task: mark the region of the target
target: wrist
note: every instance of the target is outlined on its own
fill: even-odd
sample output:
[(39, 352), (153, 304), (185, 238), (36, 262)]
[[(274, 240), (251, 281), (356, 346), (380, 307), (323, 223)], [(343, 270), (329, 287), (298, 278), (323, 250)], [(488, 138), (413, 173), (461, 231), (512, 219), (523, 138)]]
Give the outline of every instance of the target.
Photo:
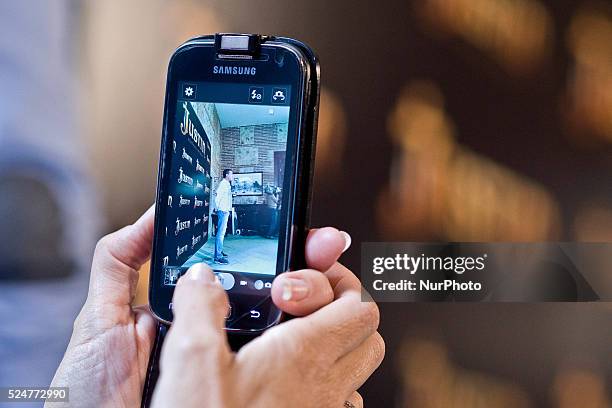
[(70, 401), (78, 401), (78, 405), (83, 406), (99, 406), (100, 401), (96, 398), (96, 393), (101, 390), (96, 379), (96, 375), (91, 372), (93, 367), (102, 367), (103, 360), (96, 363), (86, 344), (74, 345), (71, 340), (66, 352), (51, 382), (50, 387), (66, 387), (69, 391), (69, 401), (65, 403), (46, 403), (44, 407), (68, 407), (75, 406)]

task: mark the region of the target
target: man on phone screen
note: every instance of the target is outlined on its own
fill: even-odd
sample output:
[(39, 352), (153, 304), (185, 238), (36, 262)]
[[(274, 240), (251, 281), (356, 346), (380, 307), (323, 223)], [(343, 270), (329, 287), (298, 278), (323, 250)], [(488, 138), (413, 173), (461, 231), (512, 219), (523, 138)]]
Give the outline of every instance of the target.
[(215, 243), (214, 262), (222, 264), (228, 264), (229, 262), (227, 256), (223, 251), (223, 247), (224, 237), (226, 232), (229, 214), (232, 208), (232, 200), (231, 183), (234, 177), (231, 169), (224, 169), (222, 179), (217, 187), (215, 199), (215, 207), (217, 211), (217, 231)]

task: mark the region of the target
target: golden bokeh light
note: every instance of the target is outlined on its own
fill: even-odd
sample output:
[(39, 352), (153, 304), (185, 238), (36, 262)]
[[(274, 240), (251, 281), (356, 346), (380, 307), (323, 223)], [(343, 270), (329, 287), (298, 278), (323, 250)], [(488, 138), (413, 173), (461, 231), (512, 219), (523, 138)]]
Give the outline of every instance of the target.
[[(457, 241), (536, 241), (553, 239), (559, 235), (560, 216), (558, 206), (549, 192), (541, 185), (457, 143), (454, 136), (454, 126), (444, 109), (442, 96), (435, 84), (425, 81), (417, 81), (406, 87), (399, 97), (396, 107), (389, 117), (389, 129), (399, 153), (393, 163), (389, 188), (379, 197), (378, 214), (382, 230), (389, 239), (435, 239)], [(393, 211), (389, 211), (388, 203), (393, 203)]]
[(568, 119), (577, 140), (589, 145), (589, 141), (579, 137), (585, 134), (592, 135), (601, 141), (612, 142), (612, 11), (605, 12), (593, 9), (583, 9), (572, 18), (567, 37), (567, 44), (574, 61), (574, 65), (568, 80), (567, 100), (568, 108)]
[(409, 338), (402, 344), (400, 352), (399, 365), (403, 396), (399, 406), (409, 408), (440, 408), (444, 407), (465, 408), (479, 407), (496, 408), (513, 408), (517, 407), (526, 408), (532, 406), (530, 399), (520, 387), (513, 383), (491, 375), (465, 369), (456, 365), (452, 360), (445, 346), (440, 342), (419, 338)]
[(553, 22), (546, 8), (537, 0), (424, 0), (415, 2), (415, 11), (428, 28), (440, 33), (457, 36), (498, 61), (509, 73), (522, 74), (531, 72), (540, 65), (550, 52), (553, 35)]
[(603, 408), (611, 408), (612, 404), (607, 394), (607, 388), (605, 380), (598, 374), (590, 370), (573, 368), (561, 370), (555, 377), (551, 392), (551, 397), (554, 402), (554, 406), (558, 408), (572, 408), (576, 407)]
[(316, 163), (315, 168), (317, 180), (324, 182), (329, 177), (338, 173), (345, 148), (347, 127), (346, 113), (341, 100), (334, 92), (324, 87), (321, 89), (318, 128), (316, 154)]

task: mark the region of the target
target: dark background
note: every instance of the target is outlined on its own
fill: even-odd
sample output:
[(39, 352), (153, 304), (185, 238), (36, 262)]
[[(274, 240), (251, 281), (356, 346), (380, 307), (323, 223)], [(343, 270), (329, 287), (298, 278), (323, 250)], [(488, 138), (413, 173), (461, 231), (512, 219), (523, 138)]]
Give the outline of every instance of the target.
[[(18, 314), (26, 319), (0, 335), (0, 357), (10, 369), (0, 366), (0, 380), (35, 377), (44, 384), (61, 358), (75, 316), (85, 295), (91, 252), (74, 250), (79, 266), (71, 270), (54, 256), (60, 231), (71, 228), (84, 231), (83, 219), (99, 222), (94, 238), (133, 222), (154, 201), (167, 62), (174, 49), (189, 37), (216, 32), (254, 32), (295, 37), (309, 44), (320, 56), (323, 87), (316, 162), (313, 225), (331, 225), (348, 232), (354, 243), (340, 260), (359, 275), (360, 243), (371, 241), (612, 241), (612, 4), (606, 1), (528, 0), (278, 1), (166, 0), (29, 2), (0, 4), (0, 11), (15, 3), (15, 12), (1, 23), (18, 22), (12, 30), (53, 17), (54, 25), (31, 24), (32, 36), (4, 33), (0, 42), (0, 75), (11, 74), (0, 95), (27, 115), (44, 132), (12, 133), (0, 126), (0, 138), (13, 137), (0, 151), (0, 222), (3, 230), (17, 231), (1, 247), (0, 260), (28, 244), (34, 232), (20, 234), (14, 223), (46, 227), (34, 248), (51, 248), (44, 259), (40, 251), (23, 253), (24, 273), (12, 282), (0, 285), (0, 317)], [(606, 303), (509, 303), (483, 304), (381, 304), (381, 332), (388, 348), (384, 363), (360, 391), (369, 407), (611, 407), (612, 345), (612, 308)], [(40, 149), (40, 157), (76, 167), (86, 200), (75, 203), (71, 194), (56, 194), (48, 217), (40, 209), (42, 198), (23, 188), (17, 162), (24, 162), (15, 146), (24, 138)], [(68, 225), (50, 223), (68, 209), (96, 212)], [(80, 121), (78, 130), (67, 130), (36, 113), (56, 112), (62, 123), (72, 114)], [(141, 272), (138, 303), (146, 302), (147, 265)], [(48, 280), (31, 282), (32, 263), (48, 275)], [(60, 31), (63, 36), (39, 38), (45, 31)], [(63, 54), (54, 48), (55, 40), (72, 51)], [(78, 98), (66, 93), (69, 76)], [(0, 267), (9, 280), (16, 269)], [(24, 70), (16, 61), (41, 70)], [(26, 71), (21, 83), (11, 79)], [(62, 9), (70, 18), (58, 18)]]
[[(608, 204), (612, 203), (612, 151), (609, 144), (590, 149), (582, 149), (568, 139), (568, 132), (560, 112), (561, 99), (572, 68), (571, 57), (565, 45), (566, 28), (571, 18), (586, 3), (577, 1), (543, 1), (555, 24), (550, 57), (530, 74), (515, 76), (480, 51), (456, 38), (437, 39), (425, 33), (407, 1), (364, 2), (316, 1), (294, 3), (287, 9), (272, 1), (259, 2), (255, 16), (251, 7), (221, 2), (216, 5), (220, 13), (231, 17), (230, 30), (278, 33), (302, 39), (318, 51), (321, 61), (322, 83), (341, 99), (347, 118), (347, 137), (343, 156), (333, 158), (341, 170), (337, 175), (318, 170), (313, 211), (313, 225), (334, 225), (351, 233), (354, 245), (342, 258), (355, 272), (359, 270), (360, 242), (389, 240), (375, 217), (378, 194), (389, 181), (394, 147), (387, 128), (387, 121), (401, 88), (413, 78), (426, 78), (437, 83), (446, 100), (445, 109), (455, 122), (459, 142), (484, 155), (546, 186), (557, 200), (562, 217), (560, 240), (573, 240), (571, 219), (586, 196)], [(610, 353), (612, 318), (609, 311), (598, 304), (381, 304), (381, 332), (387, 344), (387, 356), (381, 368), (361, 390), (367, 406), (392, 406), (402, 400), (398, 351), (404, 339), (413, 336), (433, 337), (448, 348), (457, 365), (517, 383), (528, 393), (535, 405), (555, 405), (552, 386), (556, 373), (566, 365), (591, 368), (608, 382), (612, 367)], [(398, 203), (388, 202), (390, 212)]]

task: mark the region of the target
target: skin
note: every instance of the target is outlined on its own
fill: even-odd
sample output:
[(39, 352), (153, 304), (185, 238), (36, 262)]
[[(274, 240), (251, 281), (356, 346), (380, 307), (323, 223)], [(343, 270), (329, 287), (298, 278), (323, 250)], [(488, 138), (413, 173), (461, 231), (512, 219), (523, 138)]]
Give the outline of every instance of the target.
[[(179, 406), (184, 407), (274, 407), (279, 406), (322, 407), (341, 407), (346, 399), (358, 407), (362, 406), (361, 398), (356, 391), (378, 366), (384, 355), (384, 343), (377, 331), (379, 316), (375, 302), (361, 302), (359, 281), (349, 270), (336, 261), (346, 247), (345, 234), (332, 227), (310, 231), (304, 252), (309, 269), (281, 274), (273, 282), (272, 297), (278, 308), (300, 317), (279, 324), (235, 353), (230, 351), (223, 327), (228, 306), (226, 293), (216, 281), (208, 267), (203, 265), (192, 267), (176, 286), (174, 301), (175, 320), (162, 349), (160, 376), (153, 402), (155, 407)], [(66, 352), (50, 386), (70, 386), (70, 402), (66, 404), (45, 404), (51, 406), (139, 407), (148, 360), (155, 334), (155, 321), (147, 307), (132, 307), (140, 267), (150, 256), (154, 216), (152, 207), (135, 223), (101, 239), (95, 250), (87, 299), (74, 324), (74, 331)]]

